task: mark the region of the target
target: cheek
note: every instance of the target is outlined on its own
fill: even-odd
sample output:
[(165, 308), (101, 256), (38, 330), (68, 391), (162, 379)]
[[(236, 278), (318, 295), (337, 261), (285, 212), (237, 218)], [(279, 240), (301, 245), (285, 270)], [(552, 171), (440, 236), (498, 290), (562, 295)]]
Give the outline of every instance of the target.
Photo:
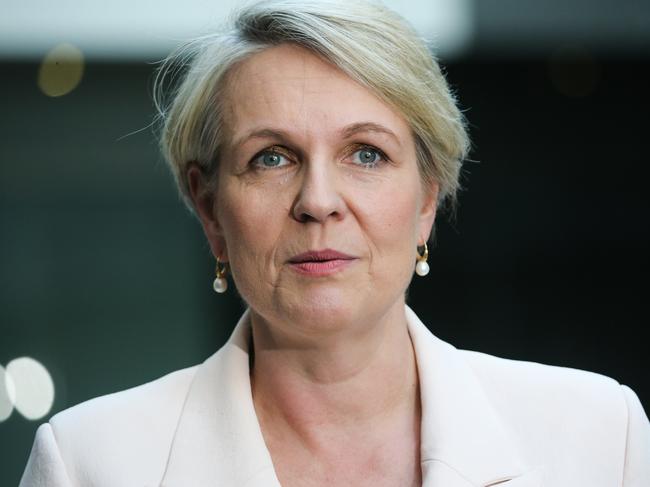
[(222, 227), (233, 275), (241, 274), (256, 279), (255, 275), (264, 274), (269, 272), (268, 266), (273, 262), (272, 256), (281, 228), (280, 214), (282, 213), (281, 203), (273, 198), (270, 199), (249, 188), (226, 188), (220, 199), (218, 212)]
[(366, 194), (363, 206), (363, 215), (361, 219), (369, 242), (373, 272), (377, 273), (394, 272), (398, 269), (409, 268), (411, 260), (415, 260), (417, 233), (417, 222), (418, 192), (405, 190), (409, 185), (391, 184), (386, 188)]
[(402, 247), (408, 241), (412, 240), (416, 227), (417, 199), (417, 191), (407, 190), (408, 186), (404, 185), (394, 184), (386, 191), (379, 192), (374, 201), (373, 208), (373, 220), (387, 242), (402, 243)]

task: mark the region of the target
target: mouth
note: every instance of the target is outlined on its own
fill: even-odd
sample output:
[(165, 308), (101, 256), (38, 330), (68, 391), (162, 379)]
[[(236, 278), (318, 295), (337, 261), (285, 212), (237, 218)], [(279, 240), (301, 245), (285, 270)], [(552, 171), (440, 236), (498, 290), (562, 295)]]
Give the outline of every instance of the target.
[(288, 261), (291, 263), (318, 262), (324, 262), (338, 260), (353, 260), (355, 257), (330, 249), (326, 249), (324, 250), (311, 250), (295, 256)]
[(297, 272), (301, 274), (313, 276), (322, 276), (329, 275), (342, 270), (351, 264), (351, 263), (358, 258), (330, 249), (315, 251), (309, 251), (292, 257), (289, 261), (290, 266)]

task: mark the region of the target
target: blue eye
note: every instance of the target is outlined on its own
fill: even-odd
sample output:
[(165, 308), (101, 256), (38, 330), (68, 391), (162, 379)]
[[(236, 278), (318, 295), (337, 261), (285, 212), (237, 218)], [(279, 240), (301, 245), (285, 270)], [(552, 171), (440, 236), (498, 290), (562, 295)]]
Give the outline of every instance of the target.
[(276, 152), (267, 151), (259, 154), (253, 159), (253, 163), (261, 168), (268, 169), (272, 168), (279, 167), (286, 165), (286, 158), (282, 155)]
[(376, 166), (381, 159), (385, 159), (384, 154), (380, 151), (371, 147), (364, 147), (354, 153), (355, 157), (354, 158), (356, 163), (363, 166), (372, 167)]

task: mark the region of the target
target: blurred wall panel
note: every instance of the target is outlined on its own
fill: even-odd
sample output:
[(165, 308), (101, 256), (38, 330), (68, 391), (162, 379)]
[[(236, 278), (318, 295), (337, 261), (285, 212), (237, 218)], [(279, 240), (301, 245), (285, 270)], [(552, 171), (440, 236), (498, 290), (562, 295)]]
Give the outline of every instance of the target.
[[(51, 414), (95, 396), (131, 387), (203, 360), (222, 344), (239, 314), (239, 303), (234, 296), (216, 296), (211, 289), (214, 265), (199, 226), (178, 200), (173, 183), (160, 156), (151, 127), (153, 112), (149, 94), (152, 68), (146, 65), (95, 64), (87, 66), (79, 87), (64, 96), (53, 98), (44, 95), (37, 86), (38, 64), (0, 64), (1, 134), (0, 157), (0, 366), (20, 356), (34, 357), (50, 371), (55, 385), (55, 399)], [(48, 420), (28, 421), (16, 411), (0, 425), (0, 461), (3, 485), (17, 485), (38, 423)]]
[(515, 53), (529, 55), (554, 49), (566, 44), (585, 46), (603, 53), (613, 53), (619, 56), (628, 56), (641, 53), (647, 56), (650, 51), (650, 2), (644, 0), (478, 0), (474, 2), (475, 16), (475, 49), (496, 56), (511, 55)]

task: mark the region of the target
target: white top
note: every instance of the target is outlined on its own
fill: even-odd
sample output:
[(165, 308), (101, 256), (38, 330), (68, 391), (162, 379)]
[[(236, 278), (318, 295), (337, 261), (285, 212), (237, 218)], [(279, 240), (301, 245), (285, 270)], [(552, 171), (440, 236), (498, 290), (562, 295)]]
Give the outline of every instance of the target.
[[(422, 407), (421, 438), (421, 466), (424, 487), (485, 487), (503, 483), (503, 487), (650, 487), (650, 424), (634, 391), (605, 376), (578, 370), (503, 359), (481, 353), (459, 350), (432, 335), (410, 308), (406, 307), (407, 322), (417, 361)], [(181, 370), (139, 387), (90, 400), (53, 416), (49, 423), (40, 426), (20, 487), (118, 486), (123, 487), (212, 487), (217, 486), (280, 487), (254, 410), (249, 377), (249, 355), (250, 321), (247, 309), (226, 345), (200, 365)]]

